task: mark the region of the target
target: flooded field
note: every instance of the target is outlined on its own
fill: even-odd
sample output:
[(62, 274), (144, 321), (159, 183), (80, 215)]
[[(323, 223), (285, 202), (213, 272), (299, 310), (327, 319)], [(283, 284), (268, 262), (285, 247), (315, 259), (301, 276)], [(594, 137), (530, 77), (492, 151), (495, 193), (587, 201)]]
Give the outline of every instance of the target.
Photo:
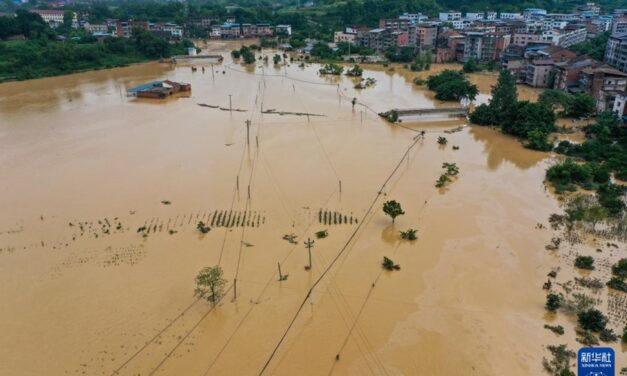
[[(557, 258), (544, 250), (553, 235), (546, 227), (549, 214), (561, 211), (558, 202), (543, 186), (544, 171), (551, 162), (551, 155), (524, 149), (517, 141), (488, 128), (467, 126), (464, 121), (389, 125), (375, 114), (394, 108), (442, 107), (427, 90), (411, 84), (415, 73), (365, 67), (364, 77), (376, 78), (376, 86), (357, 92), (353, 78), (317, 76), (318, 65), (240, 66), (226, 54), (223, 64), (193, 61), (207, 70), (192, 72), (188, 62), (173, 66), (157, 63), (0, 85), (0, 213), (0, 375), (260, 375), (475, 375), (541, 375), (544, 345), (564, 343), (579, 348), (571, 335), (560, 339), (545, 329), (543, 282)], [(165, 78), (193, 84), (191, 97), (161, 101), (126, 98), (126, 88)], [(228, 280), (225, 297), (216, 307), (193, 296), (194, 278), (201, 268), (220, 264)], [(445, 161), (459, 165), (459, 177), (442, 189), (433, 187)], [(406, 212), (393, 223), (381, 210), (384, 200), (398, 200)], [(479, 100), (487, 100), (495, 75), (472, 75), (482, 92)], [(401, 271), (382, 271), (381, 262), (385, 255), (401, 265)], [(417, 241), (401, 241), (398, 230), (418, 229)], [(311, 271), (304, 270), (309, 258), (303, 241), (314, 238)], [(199, 220), (209, 224), (211, 231), (203, 235), (195, 228)], [(323, 212), (332, 212), (341, 220), (325, 221)], [(533, 98), (538, 93), (524, 87), (521, 96)], [(326, 229), (329, 237), (316, 240), (314, 233)], [(279, 262), (288, 280), (278, 282)], [(446, 146), (435, 142), (440, 135), (449, 139)], [(623, 365), (627, 355), (615, 346)], [(295, 245), (282, 237), (296, 234)], [(232, 113), (208, 106), (238, 109)]]

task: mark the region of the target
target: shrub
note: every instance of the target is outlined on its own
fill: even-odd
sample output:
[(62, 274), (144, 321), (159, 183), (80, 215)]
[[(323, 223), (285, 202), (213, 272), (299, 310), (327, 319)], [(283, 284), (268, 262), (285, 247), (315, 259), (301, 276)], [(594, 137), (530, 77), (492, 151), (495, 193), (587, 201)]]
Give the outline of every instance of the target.
[(608, 320), (602, 312), (596, 309), (592, 308), (579, 313), (578, 316), (578, 322), (581, 327), (585, 330), (589, 330), (593, 332), (601, 332), (604, 328), (605, 330)]
[(482, 104), (477, 106), (474, 111), (470, 115), (470, 121), (475, 124), (482, 125), (491, 125), (496, 124), (496, 120), (494, 116), (494, 111), (486, 104)]
[(322, 230), (315, 233), (316, 238), (320, 239), (328, 237), (328, 231), (326, 230)]
[(392, 260), (387, 257), (384, 256), (383, 260), (382, 265), (384, 269), (392, 271), (393, 270), (400, 270), (400, 266), (399, 265), (394, 263)]
[(559, 325), (555, 326), (553, 326), (546, 324), (545, 323), (544, 328), (550, 330), (554, 333), (559, 335), (563, 335), (564, 334), (564, 330), (563, 326)]
[(594, 270), (594, 261), (593, 257), (589, 256), (578, 256), (575, 260), (575, 264), (574, 262), (575, 267), (586, 270)]
[(618, 336), (615, 334), (613, 330), (609, 328), (602, 329), (599, 335), (600, 340), (604, 342), (615, 342), (618, 340)]
[(612, 277), (607, 283), (608, 287), (613, 289), (625, 292), (627, 292), (627, 284), (623, 279), (616, 277)]
[(407, 240), (416, 240), (417, 238), (417, 234), (416, 236), (417, 230), (413, 229), (409, 229), (405, 231), (400, 231), (401, 238)]
[(561, 307), (562, 300), (561, 296), (551, 293), (546, 296), (546, 301), (545, 308), (549, 311), (554, 312)]
[(211, 230), (203, 221), (199, 221), (197, 225), (197, 229), (202, 233), (204, 234), (209, 232)]
[(627, 278), (627, 258), (622, 258), (624, 259), (620, 259), (617, 263), (612, 266), (612, 274), (618, 277), (623, 278)]

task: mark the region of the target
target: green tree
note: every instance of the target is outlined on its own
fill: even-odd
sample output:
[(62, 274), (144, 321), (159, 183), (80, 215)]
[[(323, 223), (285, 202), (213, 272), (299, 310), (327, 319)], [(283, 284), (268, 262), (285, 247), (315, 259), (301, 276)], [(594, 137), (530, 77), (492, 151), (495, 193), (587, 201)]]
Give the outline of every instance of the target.
[(63, 16), (63, 24), (62, 26), (65, 32), (69, 32), (73, 27), (74, 12), (69, 10), (65, 10)]
[(547, 141), (548, 135), (544, 131), (537, 129), (533, 129), (527, 133), (527, 137), (528, 141), (525, 145), (526, 147), (534, 150), (543, 151), (550, 151), (553, 145)]
[(552, 111), (556, 111), (560, 110), (565, 111), (569, 108), (571, 100), (571, 96), (567, 93), (561, 90), (553, 89), (546, 89), (540, 94), (538, 98), (538, 102), (543, 104), (548, 107)]
[(391, 217), (394, 223), (395, 219), (397, 216), (405, 214), (401, 207), (401, 204), (394, 200), (386, 201), (383, 205), (383, 212), (387, 215)]
[(417, 238), (417, 234), (416, 236), (417, 230), (415, 229), (409, 229), (405, 231), (400, 231), (401, 238), (407, 240), (416, 240)]
[(226, 285), (226, 281), (223, 277), (223, 272), (220, 266), (216, 266), (212, 267), (206, 267), (201, 270), (195, 278), (196, 287), (194, 291), (194, 295), (200, 298), (205, 298), (212, 303), (216, 304), (224, 294), (224, 286)]
[(605, 329), (608, 320), (602, 312), (596, 309), (592, 308), (581, 312), (578, 315), (578, 322), (581, 327), (586, 330), (589, 330), (593, 332), (599, 332)]
[(470, 121), (475, 124), (482, 125), (495, 125), (497, 122), (495, 114), (492, 110), (489, 105), (485, 104), (480, 104), (482, 105), (477, 106), (474, 111), (470, 113)]
[(506, 126), (515, 118), (516, 111), (518, 110), (517, 103), (518, 97), (515, 79), (508, 70), (504, 69), (500, 72), (496, 83), (492, 89), (492, 97), (489, 105), (494, 114), (497, 125)]
[[(515, 111), (510, 112), (510, 117), (508, 122), (500, 124), (503, 132), (524, 138), (528, 138), (531, 131), (538, 130), (548, 135), (551, 132), (555, 130), (555, 115), (549, 108), (539, 103), (533, 103), (525, 101), (515, 103)], [(496, 115), (498, 118), (498, 111)]]
[(594, 259), (590, 256), (577, 256), (574, 263), (575, 267), (586, 270), (593, 270), (594, 268)]
[(620, 259), (617, 263), (612, 266), (612, 274), (618, 277), (623, 278), (627, 278), (627, 258), (622, 258), (624, 259)]
[(451, 100), (459, 100), (462, 98), (467, 98), (471, 100), (475, 99), (478, 92), (477, 86), (469, 82), (461, 71), (449, 70), (445, 70), (440, 73), (429, 77), (427, 81), (427, 85), (430, 90), (435, 91), (435, 95), (436, 99), (448, 101)]
[(573, 95), (571, 100), (567, 107), (567, 114), (572, 117), (579, 117), (588, 116), (594, 113), (595, 109), (596, 102), (593, 97), (586, 93), (578, 93)]
[(471, 58), (466, 62), (464, 63), (463, 68), (463, 72), (467, 73), (471, 73), (479, 71), (480, 69), (479, 65), (476, 59), (472, 58)]
[(276, 53), (273, 57), (273, 61), (275, 65), (279, 64), (281, 61), (281, 56), (277, 54)]
[(546, 296), (546, 301), (545, 308), (549, 311), (554, 312), (558, 309), (559, 309), (561, 305), (562, 299), (559, 295), (551, 293)]

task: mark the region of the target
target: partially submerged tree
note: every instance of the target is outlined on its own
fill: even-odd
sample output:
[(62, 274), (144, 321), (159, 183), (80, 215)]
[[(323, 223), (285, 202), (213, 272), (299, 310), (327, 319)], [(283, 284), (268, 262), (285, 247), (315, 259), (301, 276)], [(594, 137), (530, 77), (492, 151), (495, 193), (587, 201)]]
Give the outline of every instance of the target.
[(204, 234), (209, 232), (211, 230), (209, 226), (202, 221), (199, 221), (197, 225), (197, 229), (202, 233)]
[(578, 322), (581, 327), (586, 330), (589, 330), (593, 332), (601, 332), (606, 327), (608, 320), (602, 312), (596, 309), (592, 308), (581, 312), (578, 315)]
[(394, 263), (393, 260), (389, 259), (389, 258), (384, 256), (382, 264), (383, 268), (390, 271), (395, 270), (400, 270), (400, 265)]
[(386, 201), (383, 205), (383, 212), (392, 218), (394, 224), (395, 219), (397, 216), (405, 214), (401, 207), (401, 204), (394, 200)]
[(194, 295), (199, 297), (204, 298), (213, 303), (217, 303), (224, 294), (224, 286), (226, 285), (226, 281), (223, 277), (223, 272), (220, 266), (216, 266), (212, 267), (206, 267), (201, 270), (195, 278), (196, 286), (194, 291)]
[(560, 296), (556, 294), (551, 293), (547, 295), (546, 300), (545, 308), (549, 311), (554, 312), (558, 309), (560, 308), (562, 300)]
[(409, 229), (405, 231), (400, 231), (401, 238), (407, 240), (416, 240), (417, 238), (417, 234), (416, 236), (417, 230), (415, 229)]
[(578, 268), (586, 270), (594, 270), (594, 259), (590, 256), (580, 256), (576, 257), (574, 265)]

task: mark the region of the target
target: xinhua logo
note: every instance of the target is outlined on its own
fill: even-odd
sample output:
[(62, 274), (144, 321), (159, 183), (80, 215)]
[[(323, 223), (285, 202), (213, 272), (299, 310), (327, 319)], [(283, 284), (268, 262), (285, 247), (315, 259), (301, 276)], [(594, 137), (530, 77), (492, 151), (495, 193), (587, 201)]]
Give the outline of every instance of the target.
[(615, 376), (615, 354), (613, 348), (602, 347), (597, 348), (581, 348), (578, 353), (577, 363), (578, 365), (578, 376)]

